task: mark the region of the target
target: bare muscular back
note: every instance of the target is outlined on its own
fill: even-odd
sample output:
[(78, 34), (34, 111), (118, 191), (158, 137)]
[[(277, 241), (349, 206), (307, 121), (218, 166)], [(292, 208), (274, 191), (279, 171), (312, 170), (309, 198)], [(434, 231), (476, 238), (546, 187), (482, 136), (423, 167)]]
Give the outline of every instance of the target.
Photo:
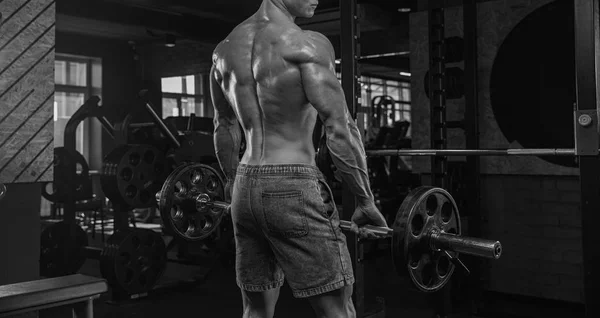
[(289, 54), (290, 49), (298, 46), (298, 38), (306, 35), (294, 23), (276, 22), (253, 16), (234, 29), (226, 39), (216, 47), (213, 57), (215, 77), (226, 99), (232, 107), (243, 129), (246, 140), (246, 151), (240, 163), (255, 165), (270, 164), (314, 164), (314, 149), (312, 138), (317, 112), (308, 101), (303, 87), (300, 69), (293, 59), (293, 54)]

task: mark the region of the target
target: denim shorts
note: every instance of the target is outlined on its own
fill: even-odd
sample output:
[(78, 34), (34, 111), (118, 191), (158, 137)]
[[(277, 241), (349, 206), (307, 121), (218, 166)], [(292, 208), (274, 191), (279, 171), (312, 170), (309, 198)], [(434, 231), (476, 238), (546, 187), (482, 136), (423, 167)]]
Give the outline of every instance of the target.
[(341, 231), (339, 217), (331, 191), (317, 167), (309, 165), (265, 165), (261, 166), (239, 165), (233, 188), (231, 210), (235, 236), (236, 250), (236, 275), (238, 287), (251, 292), (258, 292), (283, 286), (284, 277), (296, 298), (310, 297), (335, 290), (354, 283), (353, 272), (345, 235)]

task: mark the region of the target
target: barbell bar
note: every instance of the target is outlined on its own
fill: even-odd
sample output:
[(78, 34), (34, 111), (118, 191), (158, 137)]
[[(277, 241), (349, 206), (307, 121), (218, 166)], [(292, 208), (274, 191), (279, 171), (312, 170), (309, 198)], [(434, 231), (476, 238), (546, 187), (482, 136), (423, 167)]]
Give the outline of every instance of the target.
[(541, 148), (537, 149), (374, 149), (366, 150), (366, 155), (370, 157), (393, 156), (572, 156), (576, 155), (575, 149), (569, 148)]
[[(427, 233), (430, 247), (434, 250), (448, 250), (464, 254), (491, 259), (499, 259), (502, 253), (502, 247), (499, 241), (477, 238), (460, 236), (455, 234), (445, 233), (438, 229), (432, 229)], [(212, 209), (214, 208), (221, 209), (228, 211), (230, 205), (228, 203), (219, 201), (212, 201), (209, 195), (202, 193), (195, 196), (196, 207), (199, 211)], [(386, 237), (391, 238), (394, 234), (394, 230), (386, 227), (379, 227), (371, 225), (367, 225), (360, 228), (366, 231), (376, 234), (379, 237)], [(345, 220), (340, 220), (340, 226), (343, 230), (352, 231), (352, 222)]]
[[(462, 268), (467, 275), (468, 270), (459, 258), (460, 253), (495, 260), (502, 256), (502, 245), (499, 241), (461, 236), (461, 221), (457, 205), (452, 197), (445, 189), (424, 186), (415, 189), (409, 193), (398, 210), (392, 228), (369, 226), (362, 227), (361, 230), (368, 231), (379, 236), (391, 238), (391, 249), (395, 267), (399, 274), (409, 274), (413, 283), (422, 291), (429, 292), (438, 290), (446, 284), (456, 267)], [(212, 234), (218, 227), (224, 215), (229, 214), (230, 204), (223, 201), (224, 195), (224, 183), (218, 172), (211, 166), (195, 163), (180, 166), (173, 171), (156, 197), (165, 229), (179, 238), (189, 241), (200, 241)], [(339, 227), (343, 230), (352, 230), (352, 222), (342, 220)]]
[(142, 294), (150, 290), (162, 275), (166, 267), (167, 257), (167, 250), (161, 234), (149, 229), (135, 229), (117, 230), (111, 235), (102, 248), (89, 246), (86, 232), (77, 224), (62, 221), (47, 226), (41, 233), (40, 252), (40, 274), (45, 277), (55, 277), (73, 274), (79, 271), (87, 258), (100, 261), (100, 269), (102, 276), (108, 280), (112, 290), (131, 295)]

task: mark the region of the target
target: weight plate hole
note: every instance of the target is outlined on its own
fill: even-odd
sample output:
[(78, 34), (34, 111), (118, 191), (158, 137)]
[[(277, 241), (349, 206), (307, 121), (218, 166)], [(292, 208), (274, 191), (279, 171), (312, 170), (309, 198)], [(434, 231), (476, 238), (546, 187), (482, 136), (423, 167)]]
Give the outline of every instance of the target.
[(151, 194), (146, 190), (144, 190), (140, 192), (139, 199), (141, 203), (145, 204), (149, 202), (151, 198)]
[(421, 233), (423, 229), (424, 223), (424, 219), (422, 215), (418, 214), (417, 214), (413, 216), (411, 223), (411, 231), (414, 236), (419, 236)]
[(120, 254), (121, 262), (121, 263), (123, 266), (127, 266), (130, 263), (131, 259), (131, 255), (129, 253), (125, 252)]
[(125, 282), (126, 284), (130, 284), (133, 280), (134, 275), (134, 271), (131, 269), (127, 269), (126, 271), (124, 283)]
[(441, 216), (442, 220), (444, 223), (448, 223), (452, 217), (453, 212), (453, 208), (451, 203), (450, 202), (446, 202), (442, 205), (441, 212)]
[(457, 230), (455, 228), (451, 228), (447, 230), (444, 232), (451, 234), (455, 234), (455, 235), (457, 234)]
[(155, 243), (155, 241), (153, 237), (154, 236), (148, 236), (145, 241), (145, 245), (149, 247), (153, 247)]
[(433, 269), (434, 271), (433, 265), (430, 263), (424, 266), (422, 270), (422, 274), (421, 276), (423, 285), (427, 286), (431, 286), (434, 280)]
[(171, 218), (175, 220), (176, 221), (183, 218), (183, 213), (179, 206), (173, 206), (171, 209)]
[(76, 168), (77, 170), (75, 171), (82, 172), (83, 172), (83, 166), (82, 164), (78, 162), (77, 164), (76, 162)]
[(139, 256), (137, 260), (138, 266), (144, 268), (146, 266), (147, 262), (147, 258), (143, 256)]
[(448, 257), (444, 255), (443, 255), (438, 259), (437, 266), (437, 272), (440, 277), (445, 277), (448, 273), (450, 269), (450, 261)]
[(129, 155), (129, 163), (134, 166), (136, 166), (140, 163), (141, 159), (139, 154), (137, 153), (133, 153)]
[(202, 182), (203, 177), (201, 172), (196, 170), (193, 170), (191, 173), (190, 179), (193, 184), (197, 184)]
[(211, 192), (214, 192), (218, 187), (218, 183), (216, 179), (215, 181), (215, 178), (211, 176), (209, 179), (209, 181), (206, 186), (207, 190)]
[(132, 169), (128, 168), (123, 168), (125, 169), (121, 170), (121, 174), (120, 174), (122, 179), (127, 182), (131, 181), (133, 176), (133, 172)]
[(134, 198), (137, 194), (138, 190), (137, 189), (134, 185), (130, 185), (126, 187), (126, 196), (129, 198)]
[(426, 203), (427, 214), (430, 216), (434, 215), (438, 207), (438, 204), (437, 199), (435, 195), (431, 195), (427, 198)]
[(188, 226), (185, 232), (187, 234), (185, 235), (191, 236), (196, 232), (196, 228), (195, 223), (193, 220), (189, 220)]
[(174, 188), (174, 191), (176, 195), (182, 195), (186, 193), (187, 192), (187, 188), (185, 184), (181, 181), (177, 181)]
[(198, 228), (205, 229), (207, 229), (209, 224), (208, 220), (205, 218), (197, 220), (197, 222)]
[(421, 255), (416, 246), (411, 249), (411, 253), (409, 255), (409, 266), (414, 269), (417, 269), (419, 266)]
[(139, 248), (141, 244), (141, 241), (139, 237), (137, 236), (133, 236), (131, 240), (131, 245), (132, 243), (133, 250), (135, 250)]
[(149, 150), (144, 153), (144, 161), (149, 164), (152, 164), (154, 161), (156, 156), (155, 155), (153, 151)]
[(147, 279), (145, 275), (143, 274), (141, 274), (138, 279), (139, 284), (143, 286), (146, 286), (147, 282)]

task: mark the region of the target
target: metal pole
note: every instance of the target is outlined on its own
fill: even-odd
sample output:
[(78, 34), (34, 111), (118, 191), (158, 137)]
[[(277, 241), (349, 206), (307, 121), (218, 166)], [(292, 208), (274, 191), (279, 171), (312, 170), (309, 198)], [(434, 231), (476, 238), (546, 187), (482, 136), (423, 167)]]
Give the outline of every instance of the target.
[[(446, 77), (445, 73), (446, 69), (445, 58), (445, 11), (443, 7), (443, 0), (433, 0), (428, 3), (437, 7), (428, 10), (429, 55), (429, 89), (430, 111), (430, 147), (434, 149), (443, 149), (447, 148), (446, 106)], [(449, 185), (448, 168), (448, 157), (431, 157), (431, 185), (447, 189)], [(450, 296), (451, 287), (451, 282), (441, 290), (431, 295), (432, 306), (434, 307), (434, 313), (439, 316), (444, 316), (453, 309)]]
[(105, 116), (98, 116), (97, 118), (103, 127), (106, 132), (111, 138), (112, 139), (114, 139), (114, 126), (108, 120)]
[[(480, 135), (479, 124), (478, 81), (478, 53), (477, 40), (478, 36), (477, 23), (477, 5), (476, 0), (463, 0), (464, 60), (465, 77), (464, 81), (465, 87), (465, 126), (466, 147), (470, 149), (478, 149), (480, 146), (479, 133)], [(482, 235), (482, 230), (483, 222), (481, 210), (480, 158), (475, 156), (469, 156), (466, 158), (467, 180), (467, 187), (466, 207), (467, 215), (470, 220), (469, 235), (479, 237)], [(476, 310), (482, 288), (482, 277), (480, 268), (481, 262), (473, 260), (477, 263), (470, 266), (472, 272), (469, 277), (468, 288), (469, 297)]]
[[(430, 9), (428, 18), (429, 40), (429, 89), (430, 111), (430, 143), (432, 148), (437, 149), (445, 149), (447, 145), (446, 114), (446, 79), (445, 72), (446, 68), (445, 63), (445, 12), (443, 7)], [(431, 185), (443, 188), (447, 188), (448, 184), (447, 167), (447, 158), (431, 158)], [(440, 3), (440, 0), (433, 0), (433, 4)]]
[[(358, 107), (358, 98), (360, 91), (358, 82), (359, 78), (358, 65), (357, 60), (360, 55), (358, 48), (359, 32), (357, 32), (358, 15), (357, 0), (340, 0), (340, 14), (341, 32), (340, 36), (341, 52), (341, 83), (345, 96), (347, 105), (349, 112), (353, 119), (356, 119), (356, 111)], [(361, 246), (356, 235), (347, 235), (347, 243), (351, 258), (355, 280), (353, 298), (357, 317), (363, 317), (365, 312), (364, 285), (364, 268), (361, 259), (363, 259)], [(341, 219), (347, 219), (351, 218), (356, 206), (355, 198), (345, 183), (343, 183), (342, 208)]]
[(600, 66), (600, 22), (599, 5), (597, 0), (574, 0), (575, 24), (575, 51), (577, 99), (576, 119), (588, 116), (589, 122), (575, 121), (576, 143), (580, 171), (582, 234), (583, 262), (583, 279), (585, 308), (585, 317), (600, 317), (600, 307), (597, 303), (596, 289), (600, 282), (600, 276), (598, 272), (600, 265), (600, 251), (595, 244), (596, 226), (600, 221), (600, 160), (597, 149), (599, 145), (598, 138), (598, 124), (600, 109), (600, 85), (598, 77), (598, 73)]
[(576, 156), (575, 149), (550, 148), (546, 149), (539, 148), (541, 149), (377, 149), (365, 150), (368, 157), (386, 156), (543, 156)]
[(159, 129), (172, 144), (176, 148), (180, 148), (181, 144), (177, 138), (166, 125), (159, 115), (155, 111), (149, 99), (148, 94), (148, 90), (144, 89), (139, 92), (139, 96), (144, 102), (144, 106), (146, 110), (152, 118), (153, 122), (157, 125)]
[(145, 107), (148, 112), (151, 116), (154, 121), (159, 128), (162, 133), (167, 137), (174, 147), (178, 148), (182, 147), (179, 141), (166, 125), (155, 111), (149, 101), (145, 101)]

